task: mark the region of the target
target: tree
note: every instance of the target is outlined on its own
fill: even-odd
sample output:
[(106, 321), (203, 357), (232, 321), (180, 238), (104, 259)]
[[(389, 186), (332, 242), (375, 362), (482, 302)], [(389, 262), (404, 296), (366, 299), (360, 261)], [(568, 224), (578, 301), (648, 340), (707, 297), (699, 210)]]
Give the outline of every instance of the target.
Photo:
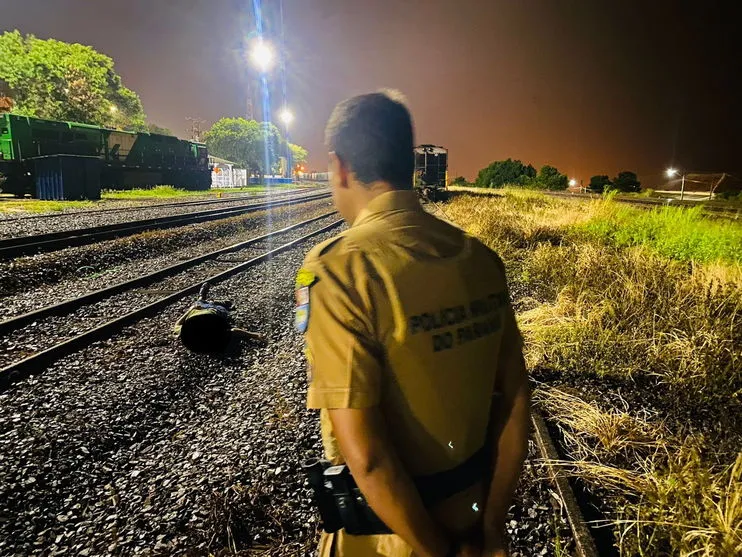
[(556, 191), (561, 190), (566, 190), (568, 186), (568, 177), (564, 174), (560, 173), (555, 167), (548, 165), (543, 165), (539, 171), (537, 176), (530, 183), (531, 186), (539, 189), (544, 189)]
[(210, 152), (214, 155), (242, 165), (252, 173), (262, 176), (276, 167), (279, 163), (278, 157), (282, 141), (277, 126), (267, 122), (259, 122), (242, 118), (222, 118), (214, 124), (208, 132), (204, 135), (204, 139)]
[(303, 163), (307, 160), (308, 154), (307, 150), (299, 145), (291, 143), (288, 144), (291, 150), (292, 162), (294, 165)]
[(79, 44), (71, 44), (51, 39), (43, 40), (31, 35), (23, 36), (18, 30), (0, 34), (0, 77), (12, 91), (15, 104), (14, 112), (24, 115), (50, 119), (74, 121), (97, 125), (133, 130), (145, 130), (145, 116), (140, 99), (137, 94), (123, 86), (121, 78), (114, 70), (113, 60), (90, 47)]
[(611, 188), (613, 184), (610, 179), (607, 175), (596, 175), (591, 177), (588, 189), (593, 192), (602, 193), (607, 190)]
[(641, 189), (641, 184), (635, 172), (628, 171), (621, 171), (613, 181), (613, 187), (622, 192), (639, 192)]
[(524, 165), (521, 161), (509, 159), (502, 161), (496, 161), (480, 171), (473, 185), (477, 187), (498, 188), (508, 185), (525, 185), (532, 178), (536, 175), (535, 168), (530, 165)]
[(468, 182), (465, 177), (461, 176), (458, 176), (451, 181), (450, 185), (455, 186), (467, 186)]
[(151, 133), (163, 135), (167, 135), (172, 136), (174, 135), (172, 131), (168, 128), (162, 127), (156, 124), (152, 123), (148, 123), (146, 126), (146, 130)]

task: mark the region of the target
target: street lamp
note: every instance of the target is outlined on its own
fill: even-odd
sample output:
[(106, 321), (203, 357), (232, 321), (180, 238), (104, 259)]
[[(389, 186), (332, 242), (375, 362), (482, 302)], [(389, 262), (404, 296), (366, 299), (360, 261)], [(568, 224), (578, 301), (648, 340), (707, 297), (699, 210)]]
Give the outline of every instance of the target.
[(284, 107), (279, 114), (279, 120), (283, 123), (285, 127), (288, 127), (290, 123), (294, 120), (294, 116), (289, 109)]
[(250, 59), (254, 66), (262, 73), (267, 73), (271, 68), (275, 59), (275, 54), (273, 48), (267, 43), (261, 39), (258, 39), (253, 45), (250, 52)]
[(293, 113), (285, 105), (278, 115), (279, 120), (284, 124), (284, 133), (286, 141), (286, 177), (291, 179), (292, 158), (291, 147), (289, 135), (289, 124), (293, 121), (294, 117)]
[(574, 178), (569, 180), (569, 186), (572, 187), (576, 186), (577, 184), (576, 178), (575, 180)]
[[(681, 173), (677, 170), (678, 169), (671, 168), (666, 169), (666, 174), (669, 179)], [(685, 173), (682, 173), (681, 176), (681, 188), (680, 201), (683, 201), (684, 195)]]

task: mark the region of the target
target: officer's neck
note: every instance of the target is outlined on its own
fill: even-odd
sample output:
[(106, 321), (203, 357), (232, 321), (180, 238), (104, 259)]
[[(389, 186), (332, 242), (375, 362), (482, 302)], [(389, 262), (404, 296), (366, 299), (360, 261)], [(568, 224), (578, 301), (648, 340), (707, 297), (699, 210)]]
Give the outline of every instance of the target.
[(354, 223), (362, 211), (376, 198), (385, 193), (397, 190), (389, 182), (381, 181), (376, 181), (366, 184), (356, 182), (351, 185), (350, 189), (353, 213), (349, 222)]
[(382, 181), (376, 181), (366, 184), (358, 184), (354, 186), (354, 197), (357, 213), (364, 209), (376, 198), (386, 193), (397, 190), (396, 188), (388, 182)]

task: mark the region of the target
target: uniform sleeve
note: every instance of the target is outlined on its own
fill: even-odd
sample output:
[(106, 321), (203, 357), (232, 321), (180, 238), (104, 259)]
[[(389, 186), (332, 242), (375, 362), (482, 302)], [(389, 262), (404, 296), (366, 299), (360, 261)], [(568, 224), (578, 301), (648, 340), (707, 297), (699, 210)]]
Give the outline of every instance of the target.
[(306, 337), (311, 366), (307, 402), (308, 408), (366, 408), (378, 404), (380, 397), (380, 380), (383, 367), (383, 350), (376, 339), (374, 305), (371, 285), (373, 274), (364, 258), (358, 254), (350, 254), (340, 257), (336, 257), (317, 268), (317, 282), (311, 286), (309, 293), (309, 319)]

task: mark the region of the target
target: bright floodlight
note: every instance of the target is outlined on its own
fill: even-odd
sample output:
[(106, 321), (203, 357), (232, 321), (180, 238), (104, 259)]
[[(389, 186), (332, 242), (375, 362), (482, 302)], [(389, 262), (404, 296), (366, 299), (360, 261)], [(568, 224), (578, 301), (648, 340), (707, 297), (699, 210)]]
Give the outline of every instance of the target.
[(288, 108), (283, 108), (279, 114), (279, 119), (287, 126), (293, 121), (294, 117), (292, 113)]
[(577, 181), (574, 179), (570, 179), (569, 182), (569, 186), (573, 187), (577, 185)]
[(118, 111), (118, 109), (115, 105), (111, 105), (110, 107), (110, 111), (113, 115), (114, 114)]
[(259, 39), (253, 46), (250, 53), (250, 58), (253, 64), (263, 73), (267, 72), (271, 67), (274, 61), (274, 52), (269, 44)]
[(677, 170), (672, 168), (668, 168), (666, 171), (666, 175), (670, 178), (676, 175), (677, 174)]

